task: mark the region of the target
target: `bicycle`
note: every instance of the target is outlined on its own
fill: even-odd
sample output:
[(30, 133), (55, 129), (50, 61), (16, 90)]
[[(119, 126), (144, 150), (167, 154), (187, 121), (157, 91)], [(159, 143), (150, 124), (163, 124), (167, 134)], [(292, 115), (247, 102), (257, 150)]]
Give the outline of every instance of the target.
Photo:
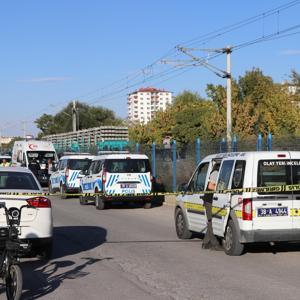
[(20, 241), (18, 237), (20, 233), (18, 227), (20, 224), (21, 217), (21, 213), (23, 208), (36, 208), (28, 205), (24, 205), (19, 208), (13, 207), (7, 208), (4, 202), (0, 202), (0, 209), (4, 209), (7, 223), (7, 227), (0, 227), (0, 276), (5, 284), (6, 295), (8, 300), (16, 300), (20, 299), (22, 292), (22, 288), (23, 282), (22, 273), (21, 269), (19, 265), (20, 261), (20, 257), (30, 250), (30, 244), (26, 242)]

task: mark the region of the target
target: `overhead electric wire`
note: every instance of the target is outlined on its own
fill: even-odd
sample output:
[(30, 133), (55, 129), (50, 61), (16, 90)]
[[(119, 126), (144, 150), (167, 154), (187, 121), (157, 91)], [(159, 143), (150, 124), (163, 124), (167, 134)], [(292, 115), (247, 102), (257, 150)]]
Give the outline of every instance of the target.
[[(259, 21), (265, 19), (270, 16), (277, 14), (294, 6), (300, 4), (300, 0), (294, 0), (254, 16), (227, 26), (220, 28), (209, 33), (205, 34), (193, 39), (187, 41), (181, 44), (187, 46), (195, 44), (204, 43), (208, 41), (224, 35), (229, 32), (231, 32), (248, 25)], [(74, 97), (71, 99), (79, 99), (83, 97), (90, 96), (86, 98), (89, 99), (93, 95), (100, 92), (108, 89), (111, 87), (116, 86), (115, 89), (124, 91), (132, 87), (136, 86), (136, 84), (129, 84), (137, 78), (145, 76), (145, 72), (160, 63), (161, 60), (171, 55), (171, 54), (178, 55), (176, 52), (176, 47), (174, 47), (169, 50), (162, 56), (143, 68), (138, 70), (131, 75), (124, 76), (120, 79), (106, 85), (93, 91), (80, 96)], [(100, 98), (106, 97), (107, 94), (104, 94), (99, 97)], [(146, 81), (144, 78), (144, 80), (138, 81), (142, 83)], [(158, 76), (164, 73), (164, 70), (162, 73), (158, 73)]]

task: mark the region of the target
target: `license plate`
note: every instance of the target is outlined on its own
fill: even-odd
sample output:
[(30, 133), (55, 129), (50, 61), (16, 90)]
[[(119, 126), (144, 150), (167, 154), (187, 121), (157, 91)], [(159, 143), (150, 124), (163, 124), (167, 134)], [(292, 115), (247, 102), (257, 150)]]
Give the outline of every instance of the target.
[(135, 188), (138, 186), (136, 184), (130, 183), (124, 183), (120, 184), (122, 189), (129, 188)]
[(282, 216), (288, 216), (288, 207), (273, 207), (271, 208), (258, 208), (257, 211), (257, 216), (260, 217), (265, 217)]

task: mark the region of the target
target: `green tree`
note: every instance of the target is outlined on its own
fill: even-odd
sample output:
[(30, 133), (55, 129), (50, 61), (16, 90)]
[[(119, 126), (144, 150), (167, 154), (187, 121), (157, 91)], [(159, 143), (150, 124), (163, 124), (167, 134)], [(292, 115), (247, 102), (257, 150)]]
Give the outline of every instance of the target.
[[(79, 124), (79, 129), (85, 129), (93, 127), (103, 126), (108, 125), (122, 125), (124, 121), (116, 117), (113, 111), (100, 107), (90, 106), (84, 103), (79, 102), (77, 103)], [(71, 113), (73, 104), (70, 102), (69, 104), (54, 116), (48, 114), (44, 114), (39, 118), (35, 122), (40, 130), (42, 135), (54, 134), (72, 131), (72, 118)]]

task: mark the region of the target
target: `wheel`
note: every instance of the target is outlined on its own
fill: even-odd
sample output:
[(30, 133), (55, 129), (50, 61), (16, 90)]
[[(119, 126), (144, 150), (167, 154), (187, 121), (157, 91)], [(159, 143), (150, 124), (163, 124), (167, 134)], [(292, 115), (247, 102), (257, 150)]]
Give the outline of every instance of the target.
[(150, 209), (152, 207), (152, 203), (150, 202), (148, 202), (144, 204), (144, 209)]
[(61, 184), (60, 187), (61, 199), (67, 199), (67, 197), (66, 188), (64, 184)]
[(20, 267), (17, 265), (13, 265), (9, 266), (9, 273), (5, 279), (6, 289), (6, 295), (8, 300), (17, 300), (21, 298), (22, 288), (23, 283), (22, 274)]
[(106, 208), (106, 204), (104, 200), (103, 202), (103, 198), (99, 195), (96, 195), (95, 198), (95, 205), (97, 210), (104, 210)]
[(49, 192), (50, 194), (54, 194), (55, 193), (51, 183), (51, 181), (49, 181), (49, 185), (48, 186)]
[(88, 203), (87, 198), (81, 194), (83, 194), (83, 191), (80, 189), (79, 201), (80, 205), (87, 205)]
[(223, 244), (224, 250), (227, 255), (234, 256), (238, 256), (242, 254), (244, 250), (244, 245), (239, 242), (237, 233), (236, 228), (233, 221), (230, 219), (226, 228), (225, 237), (224, 235)]
[(175, 223), (176, 231), (178, 238), (183, 239), (190, 239), (192, 236), (192, 232), (188, 229), (187, 225), (187, 221), (181, 209), (179, 208), (177, 208), (175, 214)]

